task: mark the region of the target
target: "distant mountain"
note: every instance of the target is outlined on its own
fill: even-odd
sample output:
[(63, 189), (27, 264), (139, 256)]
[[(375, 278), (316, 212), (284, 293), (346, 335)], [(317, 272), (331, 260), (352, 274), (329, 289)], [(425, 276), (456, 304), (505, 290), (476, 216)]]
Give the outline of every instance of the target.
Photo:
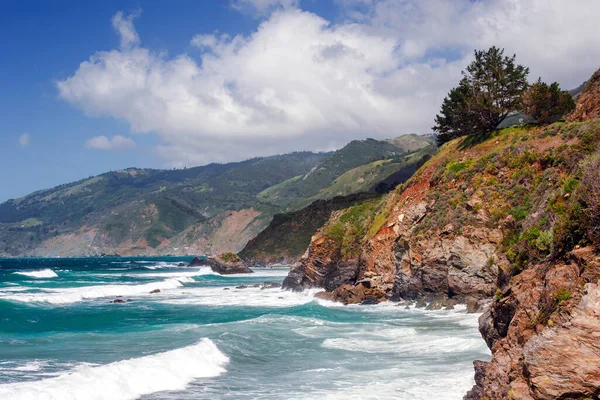
[(581, 84), (581, 85), (574, 89), (570, 90), (569, 91), (574, 100), (578, 100), (586, 85), (588, 81), (586, 81)]
[(421, 136), (412, 134), (385, 141), (379, 141), (374, 139), (356, 140), (329, 155), (321, 161), (308, 173), (302, 176), (298, 176), (259, 193), (258, 198), (263, 202), (284, 208), (289, 211), (298, 210), (318, 199), (327, 199), (336, 196), (365, 191), (370, 187), (402, 168), (406, 162), (405, 157), (425, 148), (431, 148), (435, 142), (432, 136)]
[[(275, 214), (301, 208), (316, 199), (334, 197), (339, 190), (324, 190), (335, 180), (354, 168), (365, 166), (365, 172), (373, 169), (367, 165), (377, 162), (381, 163), (380, 173), (372, 176), (367, 173), (356, 178), (370, 185), (401, 168), (401, 159), (417, 148), (429, 146), (432, 139), (415, 136), (408, 139), (354, 141), (336, 152), (322, 153), (299, 152), (230, 163), (175, 170), (129, 169), (110, 172), (76, 182), (41, 191), (0, 204), (0, 256), (80, 256), (106, 254), (137, 255), (170, 254), (211, 254), (227, 251), (238, 251), (269, 224)], [(344, 194), (363, 191), (364, 186), (350, 186), (340, 191)]]

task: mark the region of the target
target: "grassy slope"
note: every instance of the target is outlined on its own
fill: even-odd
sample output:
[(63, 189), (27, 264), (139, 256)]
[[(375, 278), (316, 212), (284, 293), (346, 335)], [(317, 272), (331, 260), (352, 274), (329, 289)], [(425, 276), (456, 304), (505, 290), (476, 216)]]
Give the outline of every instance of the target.
[[(339, 177), (352, 169), (384, 160), (398, 159), (418, 148), (426, 147), (432, 143), (432, 138), (416, 135), (407, 135), (408, 139), (404, 140), (402, 136), (388, 141), (381, 141), (370, 139), (360, 141), (356, 140), (331, 154), (320, 162), (314, 169), (300, 179), (289, 181), (260, 194), (260, 200), (266, 202), (292, 210), (297, 210), (309, 204), (312, 200), (326, 198), (336, 195), (335, 188), (330, 193), (319, 195), (320, 191), (327, 187)], [(363, 172), (370, 172), (370, 166), (356, 172), (352, 175), (358, 180), (357, 175)], [(340, 192), (343, 194), (350, 194), (353, 190), (349, 188)], [(383, 173), (371, 180), (376, 183)], [(364, 189), (359, 185), (355, 185), (358, 191)], [(371, 166), (377, 167), (378, 163)], [(389, 171), (394, 169), (389, 167)]]
[[(267, 228), (250, 241), (240, 254), (244, 259), (263, 262), (275, 262), (280, 261), (293, 262), (300, 258), (310, 243), (311, 238), (317, 231), (329, 218), (332, 212), (354, 205), (364, 203), (368, 206), (378, 203), (381, 195), (376, 193), (374, 189), (379, 187), (378, 183), (390, 181), (388, 187), (393, 187), (411, 177), (424, 157), (434, 153), (436, 149), (435, 145), (428, 145), (420, 150), (405, 156), (393, 159), (376, 161), (347, 171), (314, 196), (297, 201), (292, 207), (297, 210), (282, 214), (276, 215)], [(359, 195), (351, 195), (353, 194), (363, 192)]]
[[(511, 270), (503, 272), (508, 275), (518, 273), (534, 263), (570, 250), (576, 245), (585, 245), (589, 239), (586, 233), (591, 229), (585, 209), (589, 206), (582, 199), (585, 189), (581, 182), (581, 166), (583, 161), (600, 153), (600, 120), (582, 122), (558, 123), (545, 127), (523, 127), (500, 130), (483, 142), (467, 148), (460, 138), (448, 143), (405, 184), (379, 201), (373, 201), (335, 213), (320, 231), (341, 245), (343, 257), (352, 258), (357, 256), (368, 239), (376, 235), (389, 219), (392, 209), (401, 205), (413, 190), (426, 190), (425, 199), (432, 206), (417, 228), (414, 235), (429, 235), (433, 232), (439, 232), (451, 224), (454, 231), (476, 228), (475, 213), (485, 213), (488, 227), (506, 226), (502, 249), (511, 263)], [(423, 182), (421, 175), (425, 168), (436, 168), (430, 180)]]

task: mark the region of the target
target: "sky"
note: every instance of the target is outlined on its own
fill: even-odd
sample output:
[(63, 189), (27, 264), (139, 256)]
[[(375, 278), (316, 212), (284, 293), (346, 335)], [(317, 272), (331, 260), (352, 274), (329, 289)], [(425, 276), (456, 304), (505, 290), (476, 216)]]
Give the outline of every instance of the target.
[(596, 29), (600, 0), (366, 0), (179, 0), (175, 2), (134, 0), (114, 1), (25, 0), (0, 2), (0, 202), (38, 190), (126, 167), (175, 168), (238, 160), (299, 150), (330, 151), (354, 139), (388, 138), (407, 133), (428, 133), (445, 94), (459, 82), (461, 72), (472, 59), (473, 50), (497, 45), (530, 69), (530, 80), (558, 81), (565, 90), (580, 86), (600, 65), (600, 37)]

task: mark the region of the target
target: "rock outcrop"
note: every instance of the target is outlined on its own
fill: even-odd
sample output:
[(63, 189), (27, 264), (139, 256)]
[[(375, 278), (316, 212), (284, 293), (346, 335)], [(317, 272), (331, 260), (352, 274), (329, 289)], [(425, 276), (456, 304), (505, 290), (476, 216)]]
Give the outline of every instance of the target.
[(568, 117), (568, 121), (582, 121), (600, 118), (600, 71), (598, 69), (586, 84), (583, 91), (579, 97), (575, 109)]
[(600, 288), (597, 283), (600, 278), (600, 256), (589, 247), (572, 252), (567, 260), (538, 265), (516, 276), (480, 318), (480, 331), (493, 353), (493, 359), (483, 367), (476, 365), (476, 387), (464, 398), (469, 400), (490, 399), (576, 399), (597, 398), (600, 394), (600, 344), (598, 337), (600, 330)]
[(213, 271), (223, 275), (234, 274), (253, 273), (253, 271), (249, 268), (245, 262), (234, 253), (224, 253), (214, 257), (208, 257), (203, 259), (196, 257), (187, 265), (191, 267), (204, 266), (210, 267)]
[[(413, 299), (424, 297), (430, 300), (442, 297), (457, 298), (463, 301), (470, 296), (479, 299), (492, 296), (495, 290), (499, 265), (507, 264), (506, 258), (497, 256), (497, 248), (503, 238), (501, 229), (492, 229), (485, 226), (485, 214), (475, 212), (473, 225), (466, 229), (456, 230), (449, 226), (425, 233), (415, 233), (426, 215), (433, 211), (434, 203), (425, 198), (433, 174), (437, 165), (428, 165), (404, 192), (391, 194), (378, 207), (390, 209), (389, 215), (378, 231), (360, 243), (360, 251), (350, 256), (344, 256), (342, 247), (327, 234), (327, 226), (316, 235), (301, 261), (294, 266), (284, 282), (284, 288), (299, 290), (311, 287), (321, 287), (332, 293), (331, 298), (347, 303), (362, 303), (367, 296), (383, 301), (387, 299)], [(334, 213), (330, 226), (345, 215), (343, 211)], [(359, 288), (350, 290), (347, 285), (365, 287), (369, 292), (362, 292)]]

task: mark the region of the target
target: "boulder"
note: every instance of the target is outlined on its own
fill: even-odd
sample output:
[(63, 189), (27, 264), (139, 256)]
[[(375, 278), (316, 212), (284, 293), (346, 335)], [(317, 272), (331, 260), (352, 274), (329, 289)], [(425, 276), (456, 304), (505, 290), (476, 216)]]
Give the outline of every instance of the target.
[(475, 313), (479, 311), (481, 307), (478, 300), (478, 299), (475, 298), (470, 296), (466, 298), (466, 303), (467, 313)]
[(150, 290), (150, 294), (160, 293), (161, 292), (160, 289), (155, 289), (151, 291)]
[[(254, 273), (247, 265), (243, 260), (238, 257), (233, 253), (224, 253), (216, 257), (211, 257), (201, 260), (202, 264), (210, 267), (213, 271), (222, 275), (235, 274)], [(193, 262), (197, 259), (195, 259), (191, 262)]]
[(205, 265), (205, 260), (202, 259), (198, 257), (194, 257), (194, 259), (186, 266), (191, 267), (197, 267)]
[(281, 284), (274, 282), (265, 282), (260, 286), (261, 290), (265, 289), (274, 288), (280, 288), (281, 286)]

